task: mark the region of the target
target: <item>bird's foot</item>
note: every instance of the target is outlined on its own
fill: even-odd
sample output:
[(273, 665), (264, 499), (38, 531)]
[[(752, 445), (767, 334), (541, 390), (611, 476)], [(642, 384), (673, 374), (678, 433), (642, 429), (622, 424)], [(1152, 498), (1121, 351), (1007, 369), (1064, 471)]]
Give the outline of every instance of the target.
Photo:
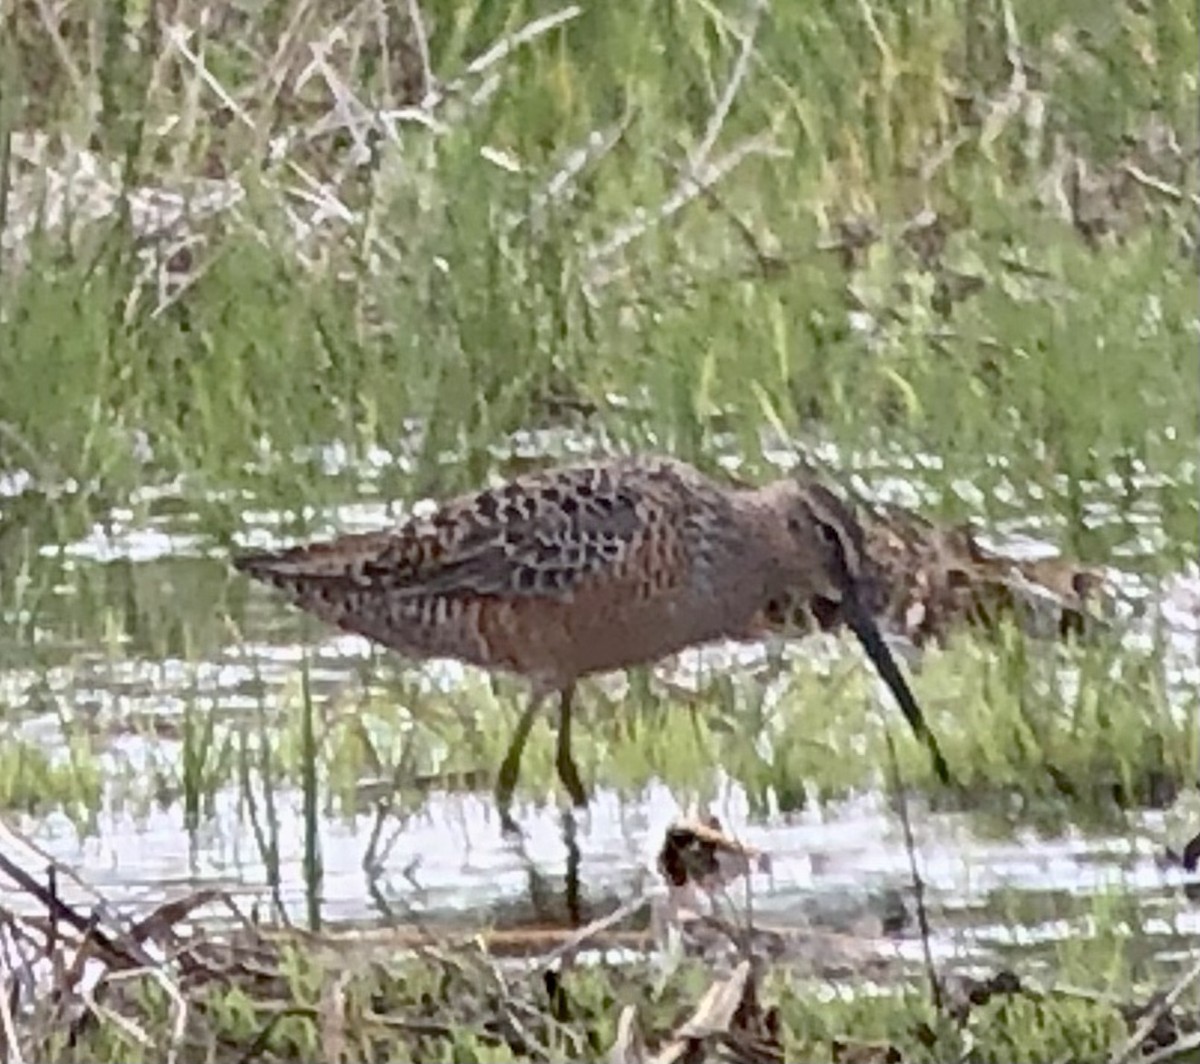
[(503, 806), (498, 808), (501, 830), (502, 834), (506, 837), (512, 839), (518, 839), (523, 837), (523, 832), (513, 817), (509, 808)]

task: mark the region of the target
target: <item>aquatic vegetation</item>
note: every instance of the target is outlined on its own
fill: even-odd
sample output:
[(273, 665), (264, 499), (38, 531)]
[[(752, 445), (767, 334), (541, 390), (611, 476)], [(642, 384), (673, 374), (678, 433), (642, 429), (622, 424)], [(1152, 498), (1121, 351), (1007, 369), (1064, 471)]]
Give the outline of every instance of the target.
[[(0, 807), (58, 860), (128, 873), (135, 853), (162, 879), (227, 872), (263, 890), (271, 915), (309, 921), (481, 897), (480, 909), (525, 889), (470, 795), (487, 790), (521, 708), (517, 688), (442, 667), (407, 671), (282, 610), (229, 572), (229, 554), (398, 522), (413, 503), (583, 455), (662, 451), (760, 483), (809, 461), (861, 498), (898, 504), (1010, 550), (1061, 555), (1116, 586), (1117, 610), (1063, 640), (1038, 640), (1010, 621), (930, 640), (908, 666), (914, 691), (965, 788), (948, 796), (838, 636), (705, 656), (580, 687), (576, 752), (610, 819), (580, 829), (612, 875), (633, 875), (635, 842), (656, 802), (742, 802), (746, 826), (798, 831), (889, 784), (889, 731), (917, 820), (964, 817), (976, 835), (1090, 839), (1086, 860), (1132, 877), (1126, 893), (1073, 877), (1092, 938), (1049, 885), (950, 889), (927, 869), (946, 927), (982, 919), (1013, 930), (981, 942), (987, 955), (1102, 992), (1098, 998), (984, 994), (965, 1031), (935, 1011), (917, 977), (828, 999), (781, 966), (760, 983), (788, 1060), (901, 1052), (903, 1059), (1107, 1059), (1129, 1045), (1127, 1003), (1165, 980), (1162, 960), (1195, 930), (1169, 871), (1154, 879), (1155, 825), (1200, 772), (1195, 643), (1199, 392), (1194, 386), (1198, 48), (1194, 5), (1020, 0), (743, 5), (696, 0), (555, 6), (486, 0), (472, 5), (226, 5), (200, 25), (185, 5), (168, 26), (154, 5), (18, 6), (0, 35), (0, 381)], [(502, 1022), (495, 973), (422, 959), (343, 974), (306, 943), (262, 994), (224, 985), (192, 1010), (214, 1059), (327, 1057), (339, 1016), (360, 1058), (529, 1059)], [(504, 986), (536, 1011), (518, 1014), (548, 1056), (607, 1054), (627, 1003), (651, 1046), (661, 1047), (707, 989), (711, 973), (689, 963), (677, 971), (573, 969), (564, 990), (572, 1015), (554, 1013), (535, 979)], [(162, 984), (123, 982), (118, 1006), (138, 1027), (88, 1017), (82, 1039), (45, 1059), (159, 1059), (179, 1014)], [(517, 800), (542, 836), (558, 799), (550, 728), (533, 726)], [(955, 574), (890, 604), (892, 625), (923, 637), (914, 607), (954, 603)], [(386, 1022), (395, 1015), (426, 1024), (448, 988), (480, 1010), (435, 1030)], [(846, 894), (844, 881), (780, 861), (803, 896)], [(460, 868), (422, 868), (418, 858), (451, 837), (471, 855)], [(127, 845), (120, 832), (146, 829), (154, 845)]]

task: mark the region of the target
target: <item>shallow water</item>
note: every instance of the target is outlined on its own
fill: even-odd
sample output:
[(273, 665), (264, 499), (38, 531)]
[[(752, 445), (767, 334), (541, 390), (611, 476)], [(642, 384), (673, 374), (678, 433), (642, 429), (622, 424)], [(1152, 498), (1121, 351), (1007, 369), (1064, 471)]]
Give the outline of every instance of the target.
[[(1144, 951), (1167, 962), (1184, 957), (1200, 934), (1200, 907), (1183, 899), (1183, 884), (1200, 879), (1163, 864), (1155, 839), (1161, 831), (1161, 814), (1144, 814), (1122, 836), (1070, 833), (1063, 837), (990, 840), (973, 835), (965, 817), (929, 816), (914, 810), (917, 851), (933, 921), (935, 955), (983, 964), (1018, 954), (1029, 966), (1062, 942), (1095, 935), (1095, 894), (1135, 899), (1139, 925), (1125, 932), (1145, 936)], [(531, 900), (540, 878), (542, 891), (561, 892), (568, 858), (557, 811), (546, 807), (521, 809), (522, 842), (505, 841), (487, 800), (474, 795), (432, 795), (422, 811), (405, 822), (378, 877), (369, 877), (362, 868), (374, 817), (323, 824), (324, 916), (328, 922), (378, 920), (463, 926), (547, 921)], [(770, 925), (827, 928), (872, 938), (881, 934), (881, 922), (910, 891), (911, 874), (897, 819), (881, 801), (869, 798), (766, 824), (749, 822), (745, 800), (733, 786), (711, 808), (738, 837), (770, 854), (770, 869), (729, 890), (736, 904), (748, 888), (755, 912)], [(238, 813), (236, 796), (226, 793), (218, 798), (217, 816), (201, 830), (189, 835), (179, 806), (140, 817), (102, 815), (96, 832), (82, 838), (65, 817), (53, 816), (17, 824), (42, 853), (65, 863), (106, 900), (137, 913), (200, 886), (217, 886), (247, 906), (270, 904), (265, 868)], [(581, 883), (593, 902), (629, 897), (648, 882), (664, 828), (682, 810), (667, 789), (654, 785), (634, 801), (602, 790), (578, 822)], [(279, 793), (281, 900), (293, 921), (304, 922), (303, 833), (298, 792)], [(45, 867), (42, 857), (10, 837), (4, 851), (36, 875)], [(64, 899), (87, 902), (91, 893), (62, 889)], [(910, 918), (899, 935), (911, 939), (917, 934)], [(13, 909), (27, 908), (20, 898), (6, 901)]]
[[(180, 800), (147, 801), (147, 780), (180, 760), (182, 722), (189, 705), (236, 724), (295, 690), (301, 659), (308, 655), (313, 696), (319, 701), (361, 681), (366, 642), (306, 623), (267, 590), (252, 589), (239, 640), (210, 616), (228, 579), (224, 548), (177, 499), (177, 486), (147, 492), (148, 517), (120, 509), (71, 544), (42, 544), (38, 563), (53, 575), (36, 609), (6, 609), (0, 633), (7, 668), (0, 670), (0, 698), (17, 733), (64, 758), (64, 723), (85, 721), (102, 742), (105, 776), (103, 807), (84, 830), (63, 813), (5, 818), (41, 855), (10, 835), (4, 851), (40, 878), (51, 856), (112, 902), (141, 908), (204, 884), (268, 905), (267, 873), (236, 788), (217, 793), (212, 816), (189, 833)], [(968, 816), (930, 815), (914, 803), (917, 849), (934, 916), (938, 951), (969, 960), (1022, 954), (1031, 960), (1057, 943), (1092, 933), (1097, 895), (1133, 896), (1148, 950), (1169, 960), (1200, 933), (1200, 907), (1183, 898), (1184, 873), (1162, 862), (1164, 820), (1160, 812), (1131, 816), (1122, 835), (1070, 833), (1050, 840), (1024, 834), (997, 841), (972, 832)], [(434, 792), (416, 813), (387, 822), (391, 844), (376, 876), (363, 871), (376, 814), (331, 818), (322, 823), (323, 911), (326, 920), (453, 918), (472, 924), (535, 907), (530, 897), (560, 890), (568, 858), (558, 809), (529, 803), (517, 811), (526, 836), (519, 845), (503, 838), (487, 795)], [(710, 809), (737, 836), (771, 854), (771, 871), (751, 877), (755, 908), (776, 923), (871, 928), (895, 896), (909, 894), (910, 870), (898, 819), (877, 796), (764, 822), (751, 819), (746, 796), (727, 781)], [(591, 902), (626, 896), (651, 877), (664, 829), (683, 809), (665, 786), (653, 785), (632, 798), (601, 791), (577, 822), (581, 881)], [(1118, 616), (1137, 641), (1166, 624), (1164, 679), (1178, 693), (1200, 686), (1200, 573), (1187, 572), (1156, 588), (1123, 569), (1109, 573), (1124, 595)], [(305, 912), (301, 794), (282, 787), (276, 794), (281, 849), (278, 900), (297, 921)], [(397, 520), (402, 510), (370, 498), (371, 473), (386, 464), (381, 457), (363, 470), (364, 499), (325, 514), (313, 534), (374, 528)], [(864, 477), (879, 494), (911, 505), (929, 496), (913, 464)], [(203, 655), (151, 652), (165, 618), (204, 627)], [(1118, 518), (1132, 531), (1122, 555), (1152, 553), (1157, 542), (1153, 506)], [(247, 507), (241, 546), (275, 545), (283, 514)], [(1043, 551), (1037, 521), (1015, 519), (995, 532), (997, 542), (1013, 550)], [(417, 673), (431, 689), (446, 689), (471, 675), (453, 664), (435, 663)], [(1087, 511), (1095, 521), (1117, 519), (1118, 510), (1099, 485)], [(762, 655), (761, 647), (709, 650), (731, 666)], [(144, 800), (132, 803), (125, 791), (131, 780), (140, 783)], [(79, 621), (84, 599), (91, 618), (109, 616), (106, 624)]]

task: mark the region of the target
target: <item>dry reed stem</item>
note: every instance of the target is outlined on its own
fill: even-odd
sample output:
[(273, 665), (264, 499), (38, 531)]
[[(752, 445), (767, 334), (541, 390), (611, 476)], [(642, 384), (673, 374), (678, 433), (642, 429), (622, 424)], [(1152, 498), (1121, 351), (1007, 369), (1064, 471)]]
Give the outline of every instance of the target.
[(1144, 1016), (1128, 1039), (1115, 1053), (1110, 1056), (1108, 1064), (1126, 1064), (1139, 1050), (1162, 1017), (1168, 1014), (1186, 991), (1200, 980), (1200, 960), (1197, 960)]

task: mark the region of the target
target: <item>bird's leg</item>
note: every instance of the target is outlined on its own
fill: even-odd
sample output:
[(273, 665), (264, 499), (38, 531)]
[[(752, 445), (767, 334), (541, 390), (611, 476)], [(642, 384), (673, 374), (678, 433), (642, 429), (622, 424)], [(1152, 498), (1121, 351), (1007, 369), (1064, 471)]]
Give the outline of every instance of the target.
[(560, 720), (557, 738), (556, 767), (561, 781), (576, 807), (582, 808), (587, 806), (588, 798), (586, 790), (580, 779), (577, 767), (573, 759), (571, 747), (571, 717), (574, 691), (574, 687), (567, 687), (560, 693)]
[(537, 713), (544, 700), (544, 696), (537, 694), (531, 696), (527, 706), (519, 720), (498, 774), (495, 792), (495, 797), (503, 831), (515, 833), (519, 832), (510, 812), (512, 797), (519, 774), (524, 748)]
[(565, 886), (565, 899), (568, 916), (573, 927), (578, 927), (582, 924), (581, 916), (580, 873), (581, 857), (574, 811), (568, 808), (562, 815), (563, 840), (567, 851)]

